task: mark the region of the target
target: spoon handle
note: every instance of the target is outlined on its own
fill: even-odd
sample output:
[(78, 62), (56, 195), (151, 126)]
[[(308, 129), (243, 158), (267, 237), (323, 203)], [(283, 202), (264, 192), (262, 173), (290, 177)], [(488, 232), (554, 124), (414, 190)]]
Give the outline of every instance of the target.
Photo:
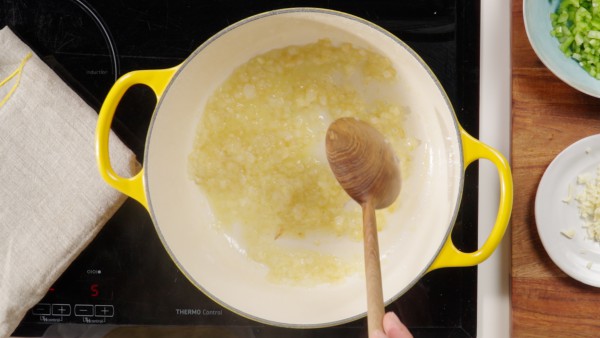
[(370, 200), (362, 204), (363, 220), (364, 252), (367, 295), (367, 313), (369, 337), (372, 336), (373, 331), (377, 329), (383, 331), (382, 323), (385, 310), (384, 308), (382, 287), (380, 262), (377, 227), (376, 221), (375, 210)]

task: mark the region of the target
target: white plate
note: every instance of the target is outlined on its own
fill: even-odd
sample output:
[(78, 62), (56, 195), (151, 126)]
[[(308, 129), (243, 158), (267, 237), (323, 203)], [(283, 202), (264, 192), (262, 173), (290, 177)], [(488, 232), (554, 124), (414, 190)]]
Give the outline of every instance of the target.
[[(596, 169), (600, 164), (600, 135), (593, 135), (578, 141), (563, 150), (551, 163), (546, 170), (541, 180), (537, 191), (535, 203), (535, 215), (538, 232), (544, 247), (550, 257), (560, 269), (573, 278), (589, 285), (600, 287), (600, 244), (588, 238), (586, 230), (582, 226), (584, 222), (579, 216), (578, 205), (574, 198), (583, 187), (577, 184), (577, 175), (588, 173), (595, 175)], [(569, 185), (573, 189), (573, 199), (569, 204), (563, 201), (569, 194)], [(573, 238), (569, 239), (560, 232), (572, 230), (576, 233)]]

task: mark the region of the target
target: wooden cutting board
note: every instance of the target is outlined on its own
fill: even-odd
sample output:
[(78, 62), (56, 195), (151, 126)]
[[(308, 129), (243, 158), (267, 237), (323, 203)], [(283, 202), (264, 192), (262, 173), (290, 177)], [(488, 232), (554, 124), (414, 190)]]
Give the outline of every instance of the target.
[(513, 0), (512, 15), (512, 144), (511, 156), (514, 179), (515, 195), (512, 223), (512, 265), (511, 270), (512, 336), (520, 338), (527, 337), (600, 337), (600, 289), (583, 284), (567, 276), (552, 262), (542, 246), (536, 227), (534, 212), (535, 195), (540, 180), (546, 168), (558, 153), (574, 142), (587, 136), (600, 133), (600, 99), (583, 94), (568, 86), (551, 73), (541, 62), (533, 51), (525, 32), (522, 11), (522, 0)]

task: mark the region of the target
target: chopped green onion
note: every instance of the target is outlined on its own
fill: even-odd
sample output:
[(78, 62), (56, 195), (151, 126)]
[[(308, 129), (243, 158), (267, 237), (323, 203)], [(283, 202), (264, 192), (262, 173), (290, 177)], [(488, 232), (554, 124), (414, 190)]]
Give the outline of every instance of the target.
[(592, 30), (590, 30), (587, 35), (587, 37), (595, 39), (599, 39), (600, 37), (600, 31)]
[(550, 34), (558, 40), (560, 50), (567, 56), (573, 59), (592, 76), (600, 80), (600, 0), (562, 0), (555, 13), (550, 14), (552, 26)]

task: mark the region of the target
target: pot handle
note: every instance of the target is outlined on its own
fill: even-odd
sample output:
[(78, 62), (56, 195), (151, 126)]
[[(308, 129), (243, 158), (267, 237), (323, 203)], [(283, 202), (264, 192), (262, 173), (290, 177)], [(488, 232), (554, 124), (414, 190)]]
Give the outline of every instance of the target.
[(110, 186), (136, 200), (148, 210), (148, 205), (144, 189), (143, 174), (144, 170), (143, 168), (135, 175), (129, 178), (125, 178), (117, 174), (112, 167), (110, 160), (109, 149), (109, 138), (112, 121), (117, 107), (123, 96), (130, 87), (137, 84), (144, 84), (151, 88), (154, 92), (158, 102), (163, 93), (174, 74), (178, 70), (179, 66), (171, 68), (156, 70), (142, 70), (129, 72), (118, 79), (110, 90), (99, 112), (95, 136), (96, 161), (101, 176)]
[(474, 161), (480, 159), (488, 159), (495, 165), (498, 171), (500, 182), (500, 198), (498, 211), (493, 229), (484, 244), (477, 251), (466, 253), (459, 250), (452, 241), (451, 235), (449, 236), (437, 257), (428, 270), (429, 271), (446, 267), (463, 267), (476, 265), (487, 259), (494, 251), (500, 243), (507, 228), (511, 215), (513, 200), (513, 184), (510, 166), (506, 158), (498, 151), (471, 136), (460, 126), (460, 131), (463, 148), (464, 164), (464, 170)]

